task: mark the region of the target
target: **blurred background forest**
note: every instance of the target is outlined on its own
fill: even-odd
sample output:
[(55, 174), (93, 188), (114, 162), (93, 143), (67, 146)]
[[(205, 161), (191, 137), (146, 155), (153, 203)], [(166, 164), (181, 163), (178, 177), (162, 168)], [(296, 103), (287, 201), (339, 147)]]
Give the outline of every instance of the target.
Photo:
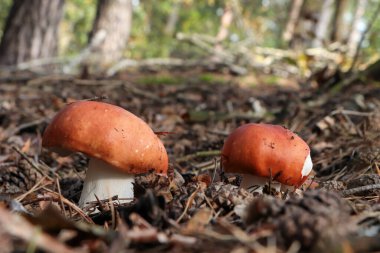
[[(164, 0), (160, 1), (146, 0), (113, 1), (79, 0), (60, 0), (56, 8), (61, 17), (56, 14), (56, 50), (50, 54), (19, 57), (12, 61), (3, 61), (3, 65), (29, 69), (35, 64), (19, 65), (37, 59), (50, 59), (36, 65), (50, 65), (55, 62), (65, 67), (59, 70), (71, 73), (85, 62), (89, 62), (88, 56), (96, 52), (90, 45), (95, 36), (97, 20), (101, 19), (97, 13), (103, 13), (99, 9), (110, 10), (107, 6), (117, 4), (127, 6), (116, 10), (119, 16), (128, 16), (130, 11), (133, 18), (120, 22), (118, 27), (110, 28), (113, 32), (124, 29), (127, 34), (123, 37), (112, 37), (111, 33), (105, 35), (120, 44), (116, 58), (105, 64), (101, 56), (102, 69), (108, 69), (108, 74), (113, 74), (121, 69), (136, 65), (140, 66), (138, 62), (128, 60), (123, 64), (115, 66), (121, 59), (131, 59), (135, 60), (154, 59), (141, 65), (184, 65), (177, 59), (194, 60), (203, 60), (205, 65), (217, 62), (225, 64), (235, 74), (245, 74), (250, 70), (258, 70), (277, 75), (291, 75), (308, 78), (319, 71), (330, 69), (346, 72), (356, 67), (365, 68), (368, 64), (376, 62), (379, 57), (380, 39), (377, 35), (380, 28), (380, 21), (377, 17), (379, 12), (380, 0), (327, 0), (321, 1), (299, 0), (209, 0), (205, 1), (183, 0)], [(16, 51), (9, 49), (3, 35), (12, 18), (11, 5), (29, 5), (28, 10), (44, 8), (40, 1), (24, 1), (0, 0), (0, 35), (3, 39), (0, 49), (0, 59), (8, 58), (4, 55)], [(44, 41), (38, 47), (47, 48)]]

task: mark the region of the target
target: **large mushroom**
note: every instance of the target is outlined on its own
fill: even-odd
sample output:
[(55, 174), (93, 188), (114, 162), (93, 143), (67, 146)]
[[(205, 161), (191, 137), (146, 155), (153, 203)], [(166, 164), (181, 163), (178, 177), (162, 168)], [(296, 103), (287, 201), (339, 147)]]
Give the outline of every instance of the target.
[(310, 147), (299, 136), (284, 127), (276, 125), (251, 123), (242, 126), (233, 131), (228, 137), (225, 142), (222, 151), (221, 163), (225, 173), (242, 173), (242, 179), (241, 186), (245, 188), (249, 188), (254, 185), (262, 186), (271, 179), (291, 188), (299, 188), (307, 178), (311, 171), (313, 166), (310, 154)]
[(168, 167), (168, 157), (165, 149), (159, 138), (145, 122), (133, 114), (120, 107), (102, 102), (88, 101), (80, 101), (69, 104), (56, 115), (43, 134), (42, 145), (61, 154), (67, 154), (67, 152), (82, 152), (90, 157), (87, 173), (79, 203), (82, 208), (88, 202), (96, 200), (95, 194), (99, 199), (106, 199), (116, 195), (120, 198), (130, 199), (122, 202), (129, 202), (134, 198), (133, 187), (135, 174), (145, 173), (152, 170), (161, 175), (166, 175)]

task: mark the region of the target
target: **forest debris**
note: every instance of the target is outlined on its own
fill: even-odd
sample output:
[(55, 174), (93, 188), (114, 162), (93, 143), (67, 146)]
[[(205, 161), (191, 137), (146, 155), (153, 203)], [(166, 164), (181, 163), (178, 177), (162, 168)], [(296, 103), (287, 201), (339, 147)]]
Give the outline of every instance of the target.
[(173, 234), (170, 238), (170, 242), (176, 244), (184, 245), (189, 246), (193, 246), (195, 242), (196, 244), (197, 239), (195, 237), (187, 236), (179, 234)]
[(187, 222), (185, 226), (182, 230), (185, 234), (193, 234), (195, 235), (199, 233), (205, 229), (205, 227), (210, 221), (212, 217), (212, 213), (214, 212), (208, 208), (203, 208), (199, 210), (198, 210), (196, 214)]
[(21, 124), (16, 127), (12, 127), (12, 129), (6, 129), (5, 134), (3, 135), (0, 134), (0, 141), (5, 140), (15, 135), (24, 129), (36, 126), (48, 121), (48, 118), (46, 117), (38, 119), (25, 123)]
[(380, 184), (374, 184), (370, 185), (362, 186), (345, 190), (344, 190), (341, 192), (343, 196), (345, 196), (356, 195), (360, 193), (361, 195), (368, 195), (368, 193), (366, 194), (365, 193), (370, 191), (379, 190), (380, 190)]
[(13, 242), (12, 244), (12, 239), (10, 234), (5, 231), (3, 227), (0, 227), (0, 238), (1, 252), (4, 253), (11, 253), (15, 252)]
[[(57, 202), (60, 201), (61, 201), (66, 205), (77, 212), (83, 219), (92, 224), (93, 224), (93, 221), (77, 206), (67, 199), (65, 198), (61, 195), (53, 191), (49, 190), (46, 188), (43, 189), (47, 190), (49, 191), (45, 194), (47, 195), (53, 200)], [(42, 198), (42, 200), (47, 200), (43, 198)]]
[(211, 184), (212, 179), (211, 179), (210, 175), (206, 174), (200, 174), (195, 177), (195, 181), (196, 181), (201, 184), (205, 184), (202, 187), (202, 189), (204, 189), (210, 186)]
[[(119, 212), (120, 218), (124, 221), (129, 225), (131, 225), (135, 222), (144, 220), (148, 224), (152, 225), (159, 228), (167, 227), (167, 219), (166, 215), (164, 211), (165, 207), (165, 201), (163, 197), (155, 195), (152, 190), (147, 190), (145, 194), (139, 197), (137, 201), (132, 203), (125, 206), (121, 205), (114, 207)], [(103, 224), (108, 221), (112, 219), (112, 214), (109, 210), (102, 213), (99, 213), (92, 215), (92, 220), (97, 224)], [(141, 219), (132, 220), (137, 217), (141, 217)]]
[(166, 243), (168, 240), (165, 234), (163, 233), (159, 233), (156, 228), (145, 228), (143, 229), (134, 227), (133, 229), (128, 231), (126, 235), (126, 237), (135, 243), (150, 243), (155, 242)]
[[(380, 185), (380, 175), (376, 174), (364, 174), (352, 179), (347, 182), (347, 189), (341, 193), (346, 196), (349, 195), (363, 195), (367, 196), (374, 195), (378, 195), (379, 191), (377, 190), (376, 192), (376, 189), (380, 189), (375, 185)], [(365, 190), (367, 188), (370, 190)]]
[(66, 231), (73, 231), (76, 233), (72, 235), (80, 240), (79, 241), (89, 238), (95, 238), (103, 240), (108, 242), (115, 237), (115, 231), (105, 231), (102, 227), (82, 222), (74, 222), (65, 217), (58, 209), (58, 204), (57, 206), (50, 204), (44, 209), (40, 212), (33, 216), (26, 216), (26, 219), (33, 224), (37, 226), (45, 232), (54, 234), (59, 232)]
[(7, 208), (12, 212), (18, 213), (31, 214), (31, 213), (27, 211), (23, 205), (18, 201), (14, 199), (11, 199), (11, 197), (6, 195), (0, 195), (0, 206), (3, 206)]
[[(111, 221), (120, 211), (121, 220), (126, 221), (126, 231), (140, 230), (126, 236), (120, 236), (122, 241), (117, 252), (132, 250), (139, 251), (148, 247), (150, 251), (159, 252), (164, 250), (193, 252), (208, 251), (229, 252), (233, 249), (244, 251), (253, 248), (238, 239), (231, 231), (218, 221), (220, 217), (239, 228), (253, 240), (263, 232), (263, 242), (276, 237), (279, 252), (283, 252), (281, 248), (283, 228), (294, 228), (306, 238), (304, 243), (309, 243), (307, 233), (317, 233), (304, 220), (315, 212), (321, 217), (323, 212), (306, 207), (311, 206), (327, 206), (328, 227), (335, 226), (338, 230), (342, 229), (345, 237), (346, 224), (360, 215), (373, 217), (365, 224), (358, 224), (361, 228), (354, 232), (354, 242), (366, 241), (364, 236), (378, 231), (378, 219), (379, 199), (376, 195), (365, 196), (364, 192), (349, 194), (346, 198), (357, 209), (347, 217), (346, 206), (334, 205), (327, 202), (322, 193), (315, 194), (321, 196), (291, 197), (291, 202), (279, 200), (278, 209), (287, 213), (282, 215), (276, 212), (275, 200), (270, 199), (268, 205), (264, 204), (257, 214), (267, 213), (246, 227), (242, 223), (242, 216), (238, 209), (245, 210), (247, 203), (259, 197), (238, 188), (240, 176), (234, 175), (215, 179), (212, 184), (208, 184), (212, 168), (217, 175), (219, 170), (211, 156), (194, 156), (180, 162), (175, 159), (205, 151), (219, 151), (227, 133), (238, 126), (253, 119), (239, 117), (223, 118), (209, 117), (200, 123), (191, 122), (178, 119), (184, 113), (199, 109), (203, 112), (246, 113), (252, 111), (252, 98), (260, 101), (271, 117), (256, 118), (252, 120), (278, 123), (295, 128), (310, 144), (315, 164), (316, 180), (325, 190), (338, 192), (375, 184), (371, 181), (349, 185), (351, 180), (365, 174), (372, 176), (379, 171), (378, 124), (376, 117), (380, 104), (378, 97), (379, 88), (370, 84), (353, 86), (318, 104), (305, 106), (305, 101), (319, 101), (322, 91), (300, 89), (296, 91), (289, 87), (265, 86), (243, 88), (228, 84), (212, 83), (206, 85), (194, 77), (195, 70), (186, 76), (180, 85), (163, 85), (135, 86), (140, 90), (146, 89), (157, 97), (160, 101), (124, 88), (125, 80), (77, 80), (73, 77), (40, 80), (39, 86), (4, 88), (1, 84), (0, 102), (0, 132), (7, 128), (6, 133), (25, 122), (30, 122), (50, 115), (70, 101), (92, 98), (106, 94), (111, 102), (132, 110), (148, 121), (156, 131), (177, 132), (163, 139), (176, 169), (166, 178), (149, 173), (135, 177), (139, 189), (135, 202), (128, 205), (120, 205), (116, 199), (112, 199), (116, 212), (105, 211), (96, 222), (110, 230), (91, 231), (84, 236), (86, 229), (99, 228), (82, 222), (75, 224), (76, 228), (62, 230), (54, 237), (70, 245), (77, 239), (87, 241), (89, 246), (103, 243), (104, 251), (111, 249), (115, 240)], [(92, 223), (91, 219), (84, 213), (75, 205), (82, 186), (81, 182), (88, 160), (79, 154), (62, 159), (45, 151), (38, 153), (42, 123), (22, 129), (0, 144), (1, 192), (12, 198), (28, 193), (21, 203), (32, 212), (45, 207), (52, 202), (61, 212), (65, 209), (68, 221), (82, 220)], [(50, 181), (46, 178), (39, 183), (43, 176), (24, 159), (12, 149), (12, 144), (28, 152), (26, 143), (29, 138), (31, 143), (28, 153), (23, 152), (30, 160), (37, 161), (41, 169), (55, 180), (58, 176), (63, 197), (57, 192), (57, 186), (45, 184)], [(212, 214), (203, 221), (203, 235), (185, 235), (183, 229), (197, 217), (199, 211), (204, 209)], [(151, 243), (139, 244), (131, 240), (149, 239), (139, 237), (145, 229), (151, 236)], [(322, 130), (317, 125), (327, 115), (335, 121)], [(346, 223), (330, 222), (328, 216), (334, 217), (340, 212)], [(92, 208), (111, 205), (110, 200), (93, 203)], [(353, 95), (361, 92), (364, 101), (359, 105)], [(188, 207), (180, 225), (174, 221), (183, 213), (188, 203)], [(190, 93), (195, 98), (177, 100), (177, 92), (184, 98)], [(147, 223), (132, 221), (136, 213)], [(327, 223), (321, 218), (316, 218), (316, 227)], [(113, 241), (109, 246), (103, 238), (106, 234)], [(164, 121), (174, 115), (178, 117), (168, 123)], [(368, 240), (376, 247), (376, 236)], [(4, 201), (0, 205), (9, 206), (9, 202)], [(331, 252), (329, 248), (318, 252)], [(119, 233), (122, 227), (118, 225), (116, 229)], [(56, 172), (49, 175), (49, 168)], [(295, 212), (294, 217), (290, 215), (290, 210)], [(270, 251), (268, 243), (264, 249)], [(61, 198), (64, 206), (59, 205)], [(133, 83), (128, 83), (131, 87), (135, 87)]]
[(174, 172), (174, 178), (172, 180), (175, 184), (176, 187), (181, 187), (185, 182), (185, 181), (182, 175), (175, 169), (173, 170)]
[(17, 201), (21, 201), (30, 194), (41, 188), (42, 188), (53, 183), (51, 180), (47, 180), (46, 176), (44, 176), (29, 190), (16, 198)]
[(184, 209), (182, 213), (178, 219), (175, 221), (178, 223), (183, 219), (187, 212), (187, 211), (192, 204), (197, 193), (201, 190), (201, 186), (199, 184), (196, 189), (194, 191), (189, 197), (187, 201)]
[(325, 131), (325, 130), (330, 128), (335, 124), (335, 120), (331, 116), (327, 116), (323, 118), (323, 119), (316, 123), (316, 125), (321, 131)]
[(350, 208), (344, 200), (334, 193), (320, 190), (310, 190), (305, 192), (302, 198), (292, 197), (285, 202), (272, 198), (267, 197), (255, 199), (248, 207), (247, 213), (250, 214), (246, 219), (246, 225), (253, 225), (257, 229), (264, 226), (271, 228), (276, 235), (280, 244), (289, 247), (293, 241), (300, 241), (302, 250), (310, 250), (317, 245), (323, 245), (325, 240), (339, 240), (345, 236), (351, 229), (349, 220)]
[(37, 227), (33, 226), (22, 217), (19, 215), (10, 213), (2, 207), (0, 205), (0, 223), (3, 230), (7, 233), (11, 235), (21, 239), (27, 242), (34, 242), (37, 247), (46, 251), (47, 252), (55, 252), (70, 253), (81, 252), (83, 251), (68, 248), (67, 246), (57, 240), (53, 237), (43, 232)]
[(135, 243), (150, 243), (154, 242), (167, 243), (168, 241), (167, 235), (162, 232), (159, 232), (158, 229), (152, 226), (139, 215), (136, 213), (132, 213), (129, 217), (133, 225), (132, 229), (131, 230), (127, 230), (124, 234), (128, 239)]
[(16, 151), (19, 154), (37, 171), (43, 176), (51, 180), (53, 180), (49, 175), (48, 176), (44, 170), (40, 168), (39, 164), (38, 164), (34, 161), (30, 159), (27, 155), (18, 148), (15, 146), (13, 146), (12, 149)]

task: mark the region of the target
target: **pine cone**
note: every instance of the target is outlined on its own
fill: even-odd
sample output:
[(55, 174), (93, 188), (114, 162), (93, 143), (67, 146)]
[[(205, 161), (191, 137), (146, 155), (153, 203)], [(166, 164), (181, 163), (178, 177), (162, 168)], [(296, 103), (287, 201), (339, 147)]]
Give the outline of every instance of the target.
[(2, 168), (0, 172), (0, 192), (9, 194), (26, 192), (33, 187), (33, 186), (41, 177), (25, 160), (21, 160), (16, 166), (11, 166), (6, 168)]
[(318, 243), (323, 239), (325, 234), (332, 235), (327, 230), (334, 230), (334, 234), (338, 236), (342, 234), (337, 228), (347, 222), (351, 210), (347, 204), (336, 194), (332, 192), (317, 190), (305, 191), (303, 198), (292, 197), (285, 202), (271, 197), (260, 198), (253, 201), (247, 208), (248, 215), (246, 221), (246, 225), (252, 225), (253, 229), (258, 229), (263, 226), (268, 227), (272, 227), (278, 241), (282, 247), (287, 248), (295, 241), (299, 242), (303, 251), (309, 251)]

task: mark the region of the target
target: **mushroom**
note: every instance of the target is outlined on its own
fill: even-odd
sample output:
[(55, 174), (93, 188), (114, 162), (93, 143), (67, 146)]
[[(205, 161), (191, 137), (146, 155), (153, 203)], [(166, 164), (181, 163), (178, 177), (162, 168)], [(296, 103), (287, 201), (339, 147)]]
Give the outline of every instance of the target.
[(141, 119), (121, 107), (101, 102), (89, 101), (78, 101), (70, 104), (61, 110), (53, 119), (44, 132), (42, 142), (42, 146), (52, 149), (62, 155), (66, 155), (70, 152), (82, 152), (90, 157), (87, 173), (79, 202), (79, 206), (83, 207), (86, 203), (96, 200), (95, 194), (99, 199), (106, 199), (116, 195), (120, 198), (129, 199), (121, 202), (129, 202), (134, 198), (133, 186), (135, 174), (140, 174), (153, 170), (162, 175), (166, 175), (168, 167), (168, 157), (165, 149), (161, 141), (148, 125)]
[(225, 173), (242, 173), (242, 179), (241, 186), (248, 189), (254, 185), (264, 186), (269, 179), (279, 182), (282, 189), (293, 188), (299, 188), (307, 178), (311, 171), (313, 166), (310, 154), (310, 148), (299, 136), (284, 127), (276, 125), (251, 123), (242, 126), (233, 131), (228, 137), (225, 142), (222, 151), (221, 163)]

